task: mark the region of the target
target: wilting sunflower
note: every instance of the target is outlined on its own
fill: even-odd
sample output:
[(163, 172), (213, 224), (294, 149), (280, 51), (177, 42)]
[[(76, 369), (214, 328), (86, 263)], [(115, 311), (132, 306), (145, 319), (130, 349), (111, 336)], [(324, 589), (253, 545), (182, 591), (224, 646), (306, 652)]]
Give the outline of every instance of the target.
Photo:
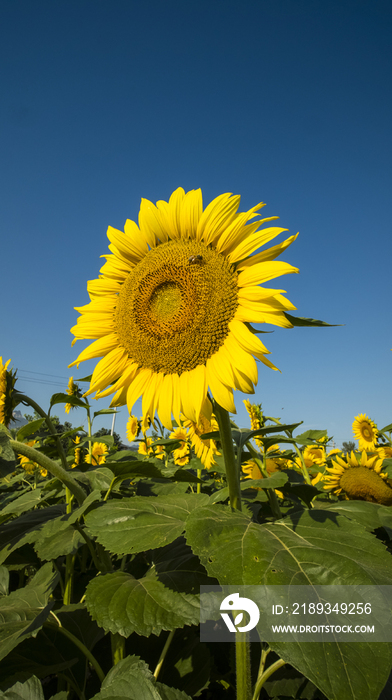
[(359, 414), (355, 419), (352, 425), (354, 436), (358, 439), (359, 449), (368, 451), (375, 448), (377, 440), (377, 426), (373, 421), (364, 414)]
[(97, 466), (104, 463), (109, 452), (107, 445), (103, 443), (94, 442), (92, 448), (92, 455), (87, 455), (85, 459), (87, 463), (91, 463), (93, 465)]
[(264, 204), (260, 203), (244, 213), (238, 213), (240, 197), (225, 193), (213, 200), (203, 211), (201, 190), (186, 192), (178, 187), (168, 202), (160, 201), (156, 205), (142, 198), (138, 226), (132, 220), (126, 220), (124, 233), (109, 226), (110, 252), (98, 278), (87, 283), (91, 303), (77, 309), (81, 314), (71, 331), (77, 339), (95, 339), (70, 366), (92, 358), (102, 357), (94, 370), (87, 395), (95, 391), (97, 398), (115, 392), (111, 406), (127, 405), (130, 414), (138, 397), (143, 396), (143, 415), (154, 419), (156, 410), (163, 425), (172, 430), (172, 413), (177, 421), (181, 412), (190, 420), (198, 422), (209, 386), (215, 400), (225, 409), (234, 413), (233, 388), (253, 394), (258, 375), (254, 356), (269, 367), (276, 369), (266, 357), (268, 350), (248, 326), (248, 322), (267, 323), (287, 328), (292, 327), (284, 312), (295, 308), (283, 295), (284, 290), (259, 286), (284, 274), (299, 272), (296, 267), (274, 260), (297, 238), (293, 235), (280, 244), (257, 254), (251, 255), (286, 229), (270, 227), (259, 230), (261, 225), (279, 217), (253, 220)]
[(12, 420), (14, 408), (18, 405), (18, 401), (15, 401), (13, 395), (13, 391), (16, 381), (16, 371), (7, 370), (11, 360), (8, 360), (3, 366), (2, 357), (0, 357), (0, 423), (3, 423), (7, 428)]
[(349, 499), (368, 501), (385, 505), (392, 505), (392, 489), (386, 482), (387, 478), (387, 474), (382, 472), (382, 466), (383, 460), (376, 455), (369, 457), (364, 450), (361, 455), (360, 462), (353, 451), (343, 459), (336, 455), (336, 461), (332, 460), (333, 467), (326, 467), (327, 474), (324, 475), (323, 480), (325, 482), (324, 489), (328, 490), (332, 490), (338, 495), (343, 492), (346, 494)]

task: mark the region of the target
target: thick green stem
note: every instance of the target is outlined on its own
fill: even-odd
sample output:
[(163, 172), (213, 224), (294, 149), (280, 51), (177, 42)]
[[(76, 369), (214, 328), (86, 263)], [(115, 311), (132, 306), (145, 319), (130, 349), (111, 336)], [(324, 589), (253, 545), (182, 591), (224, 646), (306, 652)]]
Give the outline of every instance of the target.
[[(88, 406), (87, 408), (87, 412), (88, 430), (88, 437), (92, 438), (92, 422), (90, 414), (90, 410)], [(92, 464), (92, 444), (93, 444), (91, 440), (89, 440), (89, 463)]]
[(44, 627), (48, 627), (52, 629), (56, 630), (61, 633), (73, 642), (79, 649), (93, 666), (101, 682), (103, 682), (105, 675), (102, 670), (97, 660), (85, 645), (75, 636), (65, 628), (54, 623), (46, 621), (44, 624)]
[[(201, 479), (202, 471), (201, 469), (197, 469), (197, 475), (198, 479)], [(201, 484), (199, 481), (197, 484), (197, 493), (201, 493)]]
[(172, 630), (169, 634), (166, 641), (153, 675), (154, 675), (155, 679), (157, 679), (164, 661), (166, 655), (176, 630)]
[(125, 638), (118, 633), (111, 633), (111, 643), (113, 666), (114, 666), (120, 661), (124, 658), (125, 652)]
[(44, 418), (47, 425), (50, 433), (54, 436), (56, 440), (56, 444), (61, 461), (64, 469), (68, 468), (66, 457), (61, 440), (59, 435), (56, 431), (54, 426), (49, 416), (34, 400), (27, 396), (23, 394), (17, 394), (19, 400), (25, 404), (31, 406), (35, 410), (37, 414)]
[(85, 499), (86, 495), (83, 489), (71, 475), (63, 467), (56, 463), (45, 455), (32, 447), (15, 440), (10, 440), (10, 445), (15, 453), (28, 457), (29, 460), (37, 463), (62, 482), (78, 500), (79, 505), (81, 505)]
[(283, 666), (286, 662), (280, 659), (273, 664), (263, 673), (261, 677), (258, 678), (252, 700), (258, 700), (261, 690), (264, 684), (273, 673)]
[(236, 632), (236, 672), (237, 694), (237, 700), (250, 700), (251, 696), (250, 658), (250, 645), (247, 633)]
[(216, 402), (214, 402), (214, 412), (219, 426), (220, 440), (222, 447), (224, 457), (226, 474), (229, 490), (230, 504), (233, 509), (242, 510), (241, 502), (240, 475), (235, 456), (231, 431), (229, 413)]

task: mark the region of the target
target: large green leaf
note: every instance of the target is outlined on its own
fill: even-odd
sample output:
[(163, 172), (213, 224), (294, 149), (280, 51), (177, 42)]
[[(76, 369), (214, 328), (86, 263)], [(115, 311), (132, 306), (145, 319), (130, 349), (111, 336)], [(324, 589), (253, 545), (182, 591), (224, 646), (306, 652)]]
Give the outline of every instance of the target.
[(202, 585), (216, 584), (216, 579), (209, 577), (204, 567), (197, 556), (193, 553), (191, 548), (186, 543), (184, 538), (181, 537), (173, 542), (152, 552), (152, 567), (146, 574), (147, 579), (151, 576), (155, 577), (166, 586), (173, 590), (186, 593), (198, 594)]
[(51, 564), (45, 564), (36, 574), (27, 586), (0, 598), (0, 659), (4, 658), (10, 651), (22, 641), (36, 632), (42, 625), (49, 613), (53, 603), (48, 605), (49, 597), (57, 582), (58, 575), (53, 573)]
[(4, 692), (0, 691), (0, 700), (44, 700), (44, 695), (41, 683), (34, 675), (22, 683), (17, 682)]
[(101, 691), (92, 698), (92, 700), (106, 700), (106, 698), (111, 698), (117, 700), (191, 700), (190, 697), (181, 691), (171, 688), (161, 683), (156, 683), (154, 678), (146, 663), (136, 656), (128, 656), (110, 670), (103, 682)]
[(9, 443), (10, 443), (11, 436), (9, 432), (3, 423), (0, 423), (0, 478), (4, 478), (13, 471), (14, 471), (16, 464), (15, 454)]
[(26, 544), (34, 542), (38, 537), (41, 529), (44, 523), (63, 514), (65, 510), (65, 506), (61, 505), (56, 505), (26, 513), (11, 521), (0, 526), (0, 564), (3, 563), (12, 552)]
[[(315, 510), (295, 513), (271, 524), (260, 525), (252, 522), (246, 515), (223, 506), (207, 506), (194, 511), (188, 518), (186, 525), (186, 538), (210, 575), (216, 577), (221, 584), (236, 585), (242, 584), (313, 585), (392, 585), (392, 559), (382, 543), (373, 536), (360, 523), (331, 510)], [(337, 643), (331, 644), (291, 642), (281, 643), (271, 642), (270, 646), (282, 658), (310, 679), (331, 700), (376, 700), (387, 680), (392, 661), (391, 644), (369, 643)]]
[(50, 407), (49, 412), (52, 407), (57, 404), (63, 403), (67, 404), (68, 403), (75, 407), (81, 407), (86, 408), (87, 405), (86, 402), (76, 396), (72, 395), (68, 395), (67, 393), (56, 393), (51, 396)]
[(136, 496), (132, 498), (125, 498), (120, 501), (110, 501), (86, 515), (86, 524), (91, 535), (95, 536), (100, 543), (111, 552), (120, 555), (135, 553), (163, 546), (173, 541), (182, 534), (185, 528), (185, 521), (190, 512), (208, 502), (208, 496), (204, 494), (186, 494), (151, 497)]
[(53, 559), (57, 559), (57, 557), (75, 553), (81, 546), (85, 544), (85, 540), (78, 530), (75, 529), (72, 525), (68, 525), (66, 528), (62, 528), (56, 532), (57, 521), (51, 521), (50, 524), (53, 525), (53, 534), (46, 537), (39, 537), (34, 544), (34, 549), (41, 560), (45, 561), (49, 561)]
[(40, 418), (40, 419), (32, 421), (23, 426), (18, 430), (16, 438), (17, 441), (22, 442), (28, 437), (32, 435), (37, 432), (45, 420), (45, 418)]
[(1, 511), (0, 522), (6, 520), (11, 515), (19, 515), (33, 508), (38, 504), (41, 499), (41, 488), (36, 488), (38, 489), (28, 491), (7, 504)]
[(88, 583), (86, 594), (86, 601), (87, 607), (93, 619), (107, 631), (120, 634), (127, 637), (134, 632), (147, 637), (151, 634), (159, 635), (162, 630), (172, 630), (185, 626), (199, 623), (199, 596), (175, 592), (165, 586), (159, 581), (151, 577), (137, 580), (133, 576), (121, 571), (99, 576)]

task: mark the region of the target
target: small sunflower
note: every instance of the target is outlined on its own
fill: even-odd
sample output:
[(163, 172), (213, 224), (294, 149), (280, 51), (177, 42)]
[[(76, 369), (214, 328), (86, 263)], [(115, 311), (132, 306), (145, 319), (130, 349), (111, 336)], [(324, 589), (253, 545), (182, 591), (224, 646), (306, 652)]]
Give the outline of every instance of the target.
[(307, 460), (311, 460), (312, 463), (320, 466), (324, 465), (326, 460), (325, 449), (323, 446), (305, 446), (303, 454), (306, 465)]
[(8, 427), (13, 418), (13, 411), (19, 402), (14, 399), (13, 392), (16, 381), (16, 371), (8, 370), (8, 366), (12, 360), (8, 360), (3, 366), (2, 358), (0, 355), (0, 423), (2, 423), (7, 427)]
[(81, 454), (81, 447), (78, 447), (79, 444), (81, 440), (80, 436), (76, 435), (74, 440), (73, 441), (75, 445), (74, 456), (74, 462), (71, 466), (71, 468), (75, 468), (80, 464)]
[(146, 457), (154, 454), (154, 450), (151, 446), (153, 442), (153, 438), (149, 437), (145, 437), (144, 439), (139, 442), (138, 453)]
[[(255, 480), (261, 479), (265, 478), (255, 460), (252, 459), (247, 461), (242, 464), (242, 471), (246, 474), (245, 478)], [(272, 464), (273, 460), (266, 459), (266, 465), (267, 471), (269, 475), (274, 472), (279, 471), (275, 464)], [(275, 492), (280, 498), (284, 499), (283, 493), (279, 490), (275, 488)], [(261, 487), (251, 487), (260, 490), (261, 490)]]
[(94, 442), (92, 448), (91, 460), (89, 455), (86, 456), (86, 462), (96, 466), (105, 463), (107, 456), (109, 452), (107, 445), (104, 443)]
[(364, 414), (359, 414), (355, 419), (352, 425), (354, 436), (358, 439), (359, 449), (369, 451), (375, 448), (377, 441), (377, 436), (378, 436), (376, 424)]
[[(46, 469), (42, 467), (38, 464), (32, 461), (27, 457), (19, 454), (20, 462), (20, 466), (29, 474), (33, 474), (38, 469), (42, 477), (46, 477), (48, 473)], [(34, 447), (39, 442), (36, 440), (32, 440), (25, 443), (30, 447)]]
[(201, 435), (213, 432), (218, 431), (219, 427), (215, 417), (212, 413), (211, 402), (207, 399), (204, 404), (203, 409), (203, 413), (201, 414), (197, 423), (187, 419), (183, 419), (183, 423), (184, 427), (189, 429), (189, 437), (193, 448), (197, 457), (199, 457), (205, 468), (210, 469), (215, 464), (214, 455), (220, 455), (217, 448), (216, 443), (213, 439), (202, 439)]
[(136, 416), (130, 415), (126, 427), (126, 433), (128, 441), (131, 443), (137, 438), (140, 433), (141, 427), (139, 422)]
[(338, 456), (332, 461), (333, 467), (326, 467), (327, 474), (324, 475), (323, 481), (325, 481), (324, 489), (334, 491), (337, 495), (345, 493), (349, 499), (362, 500), (387, 505), (392, 505), (392, 489), (386, 482), (387, 478), (387, 474), (382, 472), (382, 466), (383, 460), (375, 456), (370, 457), (363, 451), (359, 462), (356, 455), (352, 451), (350, 455), (346, 455), (344, 459)]
[[(250, 419), (251, 425), (251, 430), (257, 430), (261, 429), (264, 425), (264, 419), (261, 407), (261, 404), (253, 404), (248, 400), (244, 400), (243, 402), (248, 413)], [(261, 448), (263, 445), (262, 438), (255, 437), (254, 439), (257, 446)]]
[(172, 430), (172, 414), (178, 423), (181, 412), (188, 420), (198, 423), (209, 387), (215, 400), (226, 410), (235, 413), (233, 389), (253, 394), (258, 375), (255, 357), (272, 369), (277, 369), (265, 356), (270, 352), (249, 328), (249, 323), (267, 323), (286, 328), (293, 327), (284, 312), (296, 308), (283, 296), (284, 290), (259, 286), (281, 275), (298, 272), (297, 268), (275, 259), (297, 238), (293, 235), (280, 244), (253, 255), (258, 250), (286, 229), (271, 227), (260, 229), (261, 225), (278, 217), (254, 220), (264, 203), (260, 203), (244, 213), (237, 213), (241, 197), (224, 194), (215, 199), (203, 210), (201, 191), (178, 188), (167, 201), (158, 201), (156, 205), (142, 198), (138, 224), (127, 219), (123, 232), (108, 227), (109, 251), (98, 279), (88, 282), (89, 304), (76, 308), (81, 314), (71, 331), (77, 339), (95, 339), (70, 366), (92, 358), (102, 358), (94, 370), (87, 395), (96, 392), (96, 398), (114, 393), (111, 406), (127, 405), (130, 414), (138, 397), (143, 396), (142, 413), (153, 421), (156, 411), (164, 427)]
[[(72, 375), (69, 379), (68, 386), (66, 393), (70, 396), (75, 396), (79, 398), (82, 396), (82, 392), (77, 384), (73, 381)], [(74, 407), (72, 404), (68, 403), (66, 404), (65, 405), (65, 412), (68, 414)]]

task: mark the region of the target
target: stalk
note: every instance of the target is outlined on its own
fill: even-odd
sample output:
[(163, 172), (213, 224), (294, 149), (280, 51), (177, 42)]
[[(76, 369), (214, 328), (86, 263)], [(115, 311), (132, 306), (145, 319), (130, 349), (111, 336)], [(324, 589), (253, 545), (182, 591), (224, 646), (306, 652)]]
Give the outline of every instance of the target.
[(17, 394), (17, 398), (25, 405), (29, 405), (36, 411), (38, 415), (45, 419), (49, 432), (54, 436), (56, 440), (56, 444), (58, 451), (63, 467), (67, 470), (68, 466), (65, 453), (63, 448), (59, 434), (57, 433), (51, 420), (49, 416), (34, 400), (27, 396), (23, 394)]
[(111, 647), (112, 651), (113, 667), (120, 661), (124, 658), (125, 648), (125, 638), (118, 633), (111, 633)]
[(174, 635), (175, 631), (176, 630), (172, 630), (169, 634), (166, 641), (153, 675), (154, 675), (155, 680), (157, 679), (162, 666), (166, 655)]
[(233, 509), (242, 510), (241, 500), (240, 479), (239, 471), (235, 457), (229, 415), (229, 413), (216, 402), (214, 402), (214, 412), (219, 426), (220, 440), (222, 447), (224, 457), (226, 474), (229, 490), (230, 504)]
[[(280, 508), (278, 500), (276, 495), (274, 489), (268, 488), (264, 490), (266, 490), (268, 498), (272, 513), (276, 519), (280, 519), (283, 517)], [(263, 475), (268, 479), (268, 473), (266, 467), (265, 458), (265, 454), (263, 460), (264, 461), (260, 460), (259, 454), (249, 442), (246, 443), (248, 449)]]
[(18, 441), (11, 439), (9, 443), (15, 453), (28, 457), (29, 460), (37, 463), (62, 482), (76, 498), (80, 506), (87, 496), (84, 491), (75, 479), (71, 475), (68, 471), (42, 453), (32, 447)]
[(237, 700), (250, 700), (251, 696), (250, 656), (250, 643), (248, 639), (248, 635), (237, 631), (236, 636), (236, 670), (237, 692)]
[(258, 700), (261, 691), (264, 684), (273, 673), (283, 666), (286, 662), (280, 659), (273, 664), (258, 678), (252, 700)]
[(75, 636), (71, 632), (61, 625), (46, 621), (44, 623), (44, 627), (48, 627), (55, 630), (60, 632), (74, 643), (84, 655), (94, 668), (97, 674), (99, 679), (102, 683), (105, 677), (105, 675), (102, 670), (97, 660), (85, 645)]

